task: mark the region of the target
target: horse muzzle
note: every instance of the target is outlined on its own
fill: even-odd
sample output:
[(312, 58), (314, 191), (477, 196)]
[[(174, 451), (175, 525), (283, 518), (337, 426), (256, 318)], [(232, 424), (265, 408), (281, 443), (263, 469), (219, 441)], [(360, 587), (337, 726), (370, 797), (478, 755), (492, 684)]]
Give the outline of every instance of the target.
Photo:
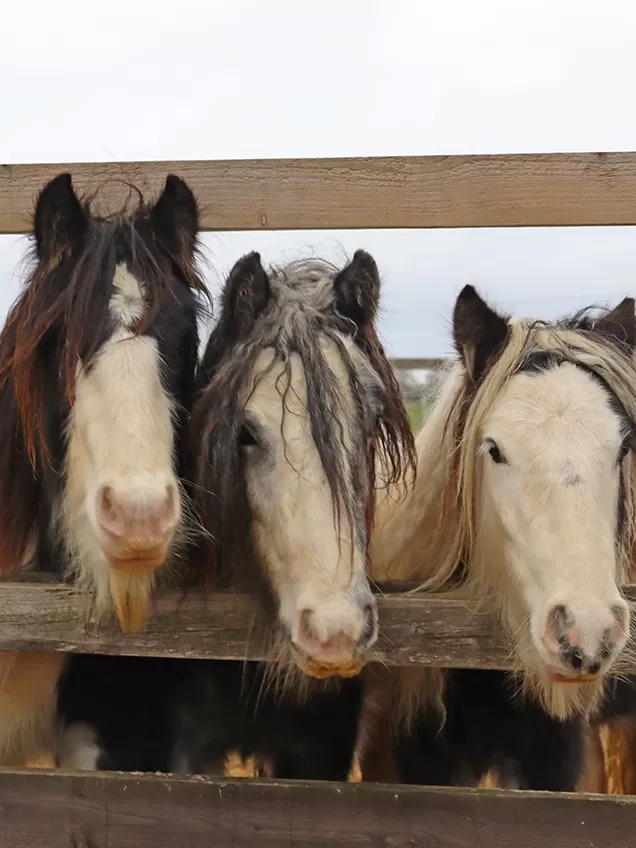
[(133, 572), (144, 572), (153, 571), (164, 564), (168, 556), (168, 548), (167, 544), (145, 545), (136, 545), (132, 543), (118, 545), (115, 549), (104, 552), (109, 565), (115, 570)]

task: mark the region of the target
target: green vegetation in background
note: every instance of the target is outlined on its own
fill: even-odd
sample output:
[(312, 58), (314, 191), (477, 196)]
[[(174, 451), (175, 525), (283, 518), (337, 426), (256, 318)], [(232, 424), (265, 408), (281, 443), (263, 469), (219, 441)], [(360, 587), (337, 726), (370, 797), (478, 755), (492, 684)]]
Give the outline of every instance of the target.
[(419, 432), (429, 413), (436, 398), (441, 376), (439, 372), (432, 371), (424, 383), (416, 383), (408, 372), (401, 372), (400, 380), (411, 425), (415, 433)]
[(423, 418), (422, 405), (419, 399), (416, 399), (407, 401), (407, 409), (411, 425), (415, 433), (417, 433), (423, 424)]
[(413, 399), (411, 400), (407, 400), (407, 410), (412, 428), (415, 433), (418, 433), (423, 425), (430, 410), (431, 405), (431, 401), (424, 399)]

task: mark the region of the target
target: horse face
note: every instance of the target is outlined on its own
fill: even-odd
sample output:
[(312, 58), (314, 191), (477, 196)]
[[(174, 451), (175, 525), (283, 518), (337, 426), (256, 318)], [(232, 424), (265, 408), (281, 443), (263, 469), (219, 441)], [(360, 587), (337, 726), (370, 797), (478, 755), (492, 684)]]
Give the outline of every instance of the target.
[[(176, 398), (164, 383), (164, 372), (178, 364), (163, 357), (159, 340), (148, 333), (136, 335), (129, 328), (131, 322), (141, 318), (143, 309), (142, 286), (122, 264), (115, 271), (109, 307), (115, 329), (99, 351), (88, 369), (80, 368), (76, 383), (76, 392), (68, 427), (66, 506), (67, 522), (77, 545), (79, 557), (86, 557), (103, 581), (108, 580), (122, 624), (136, 625), (136, 605), (120, 587), (137, 582), (142, 597), (154, 570), (165, 563), (182, 518), (181, 495), (175, 460)], [(180, 376), (173, 371), (173, 378), (178, 382)]]
[[(473, 511), (474, 531), (472, 558), (509, 621), (521, 664), (532, 669), (544, 695), (560, 690), (545, 683), (590, 683), (605, 673), (626, 644), (629, 626), (628, 608), (619, 588), (625, 570), (626, 544), (631, 546), (632, 516), (625, 524), (625, 482), (629, 482), (624, 464), (632, 442), (633, 422), (623, 403), (633, 410), (633, 353), (636, 336), (635, 300), (628, 298), (593, 322), (585, 313), (546, 329), (530, 323), (513, 327), (507, 318), (492, 310), (469, 285), (457, 298), (453, 320), (454, 338), (478, 410), (463, 430), (477, 454), (463, 464), (477, 462)], [(549, 696), (550, 708), (566, 715), (573, 702)]]
[(618, 587), (617, 544), (621, 464), (626, 452), (625, 420), (616, 409), (608, 392), (598, 380), (577, 366), (566, 362), (534, 373), (521, 373), (512, 378), (484, 424), (482, 455), (485, 491), (503, 531), (506, 557), (530, 615), (532, 639), (549, 677), (559, 680), (594, 677), (605, 672), (625, 645), (629, 624), (628, 609)]
[(267, 275), (256, 252), (242, 258), (232, 269), (223, 291), (221, 313), (202, 360), (199, 376), (200, 391), (192, 416), (193, 435), (198, 447), (196, 494), (216, 569), (234, 582), (246, 579), (253, 590), (255, 573), (261, 599), (298, 666), (315, 677), (357, 674), (378, 633), (376, 604), (367, 579), (368, 541), (374, 511), (376, 456), (384, 456), (387, 485), (401, 481), (413, 467), (413, 440), (399, 387), (375, 331), (380, 282), (374, 260), (361, 250), (342, 271), (316, 260), (297, 262)]
[(357, 491), (350, 490), (356, 480), (357, 442), (360, 436), (350, 430), (357, 420), (345, 366), (336, 344), (324, 341), (323, 350), (330, 376), (342, 401), (338, 440), (334, 430), (329, 448), (332, 462), (339, 464), (346, 491), (341, 494), (354, 510), (348, 510), (333, 501), (339, 495), (332, 490), (313, 436), (306, 377), (299, 356), (292, 354), (289, 372), (273, 359), (272, 351), (262, 352), (255, 366), (255, 387), (245, 406), (244, 422), (240, 436), (247, 495), (252, 513), (252, 533), (261, 566), (277, 602), (279, 623), (290, 639), (299, 665), (314, 676), (343, 675), (359, 671), (362, 656), (373, 644), (378, 636), (377, 607), (368, 583), (366, 569), (367, 532), (365, 519), (368, 485), (362, 481)]
[(511, 379), (484, 422), (481, 456), (486, 504), (484, 521), (495, 521), (501, 526), (505, 561), (528, 614), (532, 641), (548, 677), (559, 682), (589, 680), (605, 673), (625, 645), (629, 627), (628, 607), (619, 590), (618, 537), (621, 466), (627, 450), (625, 417), (617, 410), (610, 393), (594, 376), (575, 365), (566, 362), (533, 372), (519, 373)]

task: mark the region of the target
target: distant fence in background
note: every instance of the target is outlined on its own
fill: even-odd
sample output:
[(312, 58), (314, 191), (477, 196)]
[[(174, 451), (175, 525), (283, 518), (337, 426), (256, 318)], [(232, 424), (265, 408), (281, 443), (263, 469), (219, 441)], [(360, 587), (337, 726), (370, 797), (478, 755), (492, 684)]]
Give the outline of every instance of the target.
[[(623, 848), (634, 843), (636, 798), (457, 789), (221, 779), (129, 774), (97, 774), (0, 769), (0, 844), (5, 848), (170, 848), (174, 846), (232, 848), (297, 848), (351, 842), (371, 848), (442, 848), (511, 846), (533, 848), (544, 842), (552, 848)], [(102, 189), (96, 201), (105, 212), (121, 208), (133, 183), (146, 195), (156, 195), (170, 172), (186, 178), (199, 199), (203, 230), (277, 230), (636, 225), (636, 153), (578, 153), (541, 155), (398, 157), (335, 159), (95, 163), (91, 164), (0, 165), (0, 234), (29, 232), (34, 197), (47, 180), (69, 170), (79, 191)], [(142, 634), (122, 634), (112, 625), (94, 629), (82, 622), (73, 588), (34, 579), (0, 585), (0, 650), (33, 650), (230, 659), (258, 658), (249, 640), (250, 598), (220, 593), (207, 598), (158, 593), (154, 614)], [(386, 586), (379, 600), (381, 631), (375, 658), (387, 664), (485, 668), (510, 668), (510, 647), (491, 617), (457, 601), (406, 594)], [(444, 359), (395, 359), (416, 427), (427, 413), (426, 399)], [(636, 672), (636, 653), (627, 653), (619, 670)], [(413, 371), (430, 371), (417, 389)]]

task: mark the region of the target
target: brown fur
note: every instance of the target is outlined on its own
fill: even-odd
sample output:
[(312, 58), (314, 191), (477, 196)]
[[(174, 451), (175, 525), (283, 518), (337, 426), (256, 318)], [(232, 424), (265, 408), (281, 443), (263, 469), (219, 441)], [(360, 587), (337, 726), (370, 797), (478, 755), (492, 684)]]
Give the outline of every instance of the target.
[(49, 754), (53, 747), (55, 727), (55, 713), (57, 682), (67, 660), (66, 654), (58, 653), (22, 652), (1, 652), (0, 657), (0, 722), (4, 727), (15, 726), (17, 733), (4, 733), (2, 737), (8, 747), (0, 750), (0, 761), (1, 765), (26, 766), (29, 760)]
[(590, 744), (586, 768), (585, 791), (622, 795), (636, 795), (636, 723), (628, 718), (610, 722), (590, 729)]
[(579, 790), (583, 792), (602, 794), (607, 793), (607, 776), (605, 768), (605, 759), (602, 742), (599, 733), (598, 728), (588, 728), (587, 739), (587, 751), (585, 771), (579, 786)]

